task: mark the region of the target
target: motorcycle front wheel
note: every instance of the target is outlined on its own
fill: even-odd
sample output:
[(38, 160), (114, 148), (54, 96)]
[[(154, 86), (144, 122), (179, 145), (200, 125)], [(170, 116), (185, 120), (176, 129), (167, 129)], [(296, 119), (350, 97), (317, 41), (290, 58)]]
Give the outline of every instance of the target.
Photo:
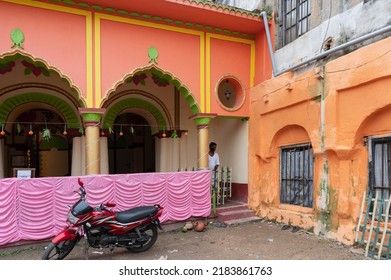
[(152, 247), (155, 243), (157, 240), (158, 234), (158, 230), (156, 225), (154, 224), (148, 224), (143, 231), (140, 230), (141, 238), (138, 238), (135, 243), (131, 246), (127, 246), (126, 248), (130, 251), (134, 253), (138, 253), (146, 251)]
[(65, 258), (72, 250), (74, 248), (78, 241), (78, 239), (74, 239), (76, 240), (67, 240), (57, 243), (50, 243), (46, 248), (42, 257), (43, 260), (61, 260)]

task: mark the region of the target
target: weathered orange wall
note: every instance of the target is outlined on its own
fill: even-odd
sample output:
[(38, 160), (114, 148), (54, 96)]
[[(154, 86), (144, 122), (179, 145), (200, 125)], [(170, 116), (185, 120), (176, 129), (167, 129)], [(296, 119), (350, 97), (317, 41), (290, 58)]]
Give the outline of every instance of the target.
[[(327, 63), (324, 67), (315, 68), (297, 76), (287, 73), (262, 83), (251, 91), (249, 139), (249, 205), (261, 215), (274, 220), (310, 229), (349, 244), (353, 244), (363, 193), (367, 190), (368, 174), (368, 150), (364, 142), (364, 136), (383, 135), (391, 133), (391, 54), (389, 50), (391, 38), (387, 38)], [(279, 204), (279, 154), (281, 146), (303, 143), (312, 142), (315, 160), (314, 167), (314, 208), (308, 208)]]
[(86, 96), (87, 85), (86, 36), (86, 16), (75, 14), (69, 9), (62, 7), (66, 12), (45, 9), (10, 3), (0, 2), (0, 11), (2, 11), (0, 18), (0, 53), (11, 51), (12, 42), (10, 38), (10, 34), (13, 29), (18, 28), (24, 33), (25, 39), (23, 44), (24, 51), (36, 57), (44, 59), (49, 65), (57, 68), (65, 75), (73, 81), (80, 89), (83, 95)]

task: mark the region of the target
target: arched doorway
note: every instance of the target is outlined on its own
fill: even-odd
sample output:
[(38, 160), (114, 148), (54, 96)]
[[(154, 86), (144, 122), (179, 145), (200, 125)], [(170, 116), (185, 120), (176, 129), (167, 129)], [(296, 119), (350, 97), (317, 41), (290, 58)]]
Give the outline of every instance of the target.
[(40, 108), (36, 109), (31, 109), (22, 113), (13, 121), (12, 130), (6, 146), (7, 152), (11, 155), (11, 159), (8, 165), (8, 177), (12, 176), (11, 172), (15, 168), (35, 168), (35, 177), (65, 176), (70, 175), (71, 165), (71, 153), (72, 147), (70, 139), (62, 117), (54, 111)]
[[(147, 127), (148, 131), (138, 132), (144, 136), (145, 143), (142, 149), (140, 144), (139, 152), (144, 151), (143, 158), (138, 157), (140, 167), (130, 167), (136, 163), (126, 162), (126, 166), (120, 167), (118, 161), (114, 169), (114, 162), (119, 160), (113, 158), (115, 152), (109, 151), (110, 159), (110, 173), (122, 173), (133, 172), (128, 170), (135, 170), (134, 172), (170, 172), (197, 166), (197, 149), (193, 149), (197, 144), (197, 126), (189, 117), (200, 112), (198, 104), (188, 88), (175, 76), (152, 65), (143, 68), (134, 70), (134, 72), (126, 75), (111, 89), (101, 103), (101, 107), (106, 109), (102, 124), (102, 129), (109, 138), (109, 150), (117, 149), (116, 155), (124, 151), (124, 146), (129, 144), (130, 138), (118, 138), (123, 120), (118, 120), (124, 114), (129, 114), (128, 116), (137, 116), (142, 119), (141, 124)], [(122, 128), (124, 133), (130, 130)], [(126, 146), (136, 151), (137, 147), (133, 148)], [(116, 136), (115, 147), (113, 140)], [(107, 134), (107, 131), (115, 132)], [(124, 123), (129, 126), (129, 122)]]
[(79, 130), (83, 127), (78, 109), (86, 106), (80, 91), (59, 69), (52, 67), (46, 62), (20, 50), (0, 55), (0, 64), (7, 68), (0, 75), (0, 124), (2, 133), (0, 135), (0, 178), (14, 176), (14, 168), (35, 168), (35, 177), (66, 176), (71, 174), (72, 154), (72, 137), (82, 135)]
[(112, 132), (108, 138), (109, 154), (109, 170), (110, 174), (139, 173), (155, 171), (155, 142), (152, 133), (151, 125), (140, 115), (132, 113), (124, 113), (117, 116), (114, 122)]

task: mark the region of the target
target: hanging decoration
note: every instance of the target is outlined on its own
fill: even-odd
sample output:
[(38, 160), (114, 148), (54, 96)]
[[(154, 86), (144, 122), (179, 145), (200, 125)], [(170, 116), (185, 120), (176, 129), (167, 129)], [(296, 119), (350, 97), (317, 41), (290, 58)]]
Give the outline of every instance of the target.
[(174, 130), (171, 136), (171, 138), (178, 138), (178, 135), (176, 130)]
[(16, 126), (17, 134), (20, 135), (22, 131), (22, 128), (20, 124), (18, 123)]
[(80, 125), (79, 132), (79, 133), (83, 135), (84, 133), (84, 128), (81, 126)]
[(67, 126), (65, 123), (64, 128), (63, 134), (65, 137), (68, 133), (67, 130)]
[(30, 124), (30, 128), (28, 133), (29, 135), (33, 135), (34, 133), (32, 129), (32, 124)]
[(46, 126), (42, 131), (41, 133), (42, 137), (45, 141), (49, 141), (52, 137), (50, 129), (47, 127), (47, 123)]
[(133, 123), (132, 125), (131, 123), (130, 132), (133, 136), (134, 132)]
[[(74, 129), (69, 128), (70, 124), (66, 123), (40, 122), (29, 123), (25, 122), (21, 122), (11, 122), (1, 123), (0, 130), (0, 135), (2, 136), (6, 135), (5, 126), (7, 124), (11, 124), (15, 127), (13, 131), (18, 135), (23, 135), (24, 126), (28, 126), (28, 135), (34, 136), (33, 125), (40, 125), (44, 124), (44, 128), (39, 132), (41, 135), (43, 140), (50, 141), (53, 137), (53, 131), (57, 131), (59, 125), (63, 125), (62, 134), (65, 136), (69, 135), (70, 132), (72, 132), (72, 137), (76, 135)], [(135, 135), (136, 132), (135, 127), (154, 127), (153, 125), (145, 124), (136, 124), (123, 123), (119, 124), (113, 124), (114, 128), (112, 127), (107, 128), (101, 127), (100, 130), (100, 136), (108, 136), (117, 132), (120, 137), (125, 135), (125, 131), (129, 131), (131, 135)], [(188, 130), (174, 129), (168, 129), (164, 126), (163, 128), (154, 134), (152, 134), (152, 137), (165, 138), (180, 138), (183, 136), (188, 136)], [(77, 131), (82, 135), (84, 135), (85, 129), (81, 125)], [(56, 129), (53, 129), (52, 125), (56, 125)], [(71, 127), (75, 125), (72, 123)]]

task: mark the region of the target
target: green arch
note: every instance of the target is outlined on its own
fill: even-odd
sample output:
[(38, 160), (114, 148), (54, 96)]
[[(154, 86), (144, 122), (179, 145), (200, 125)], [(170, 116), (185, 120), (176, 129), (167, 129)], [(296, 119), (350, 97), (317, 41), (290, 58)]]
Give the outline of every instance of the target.
[(174, 77), (170, 74), (169, 73), (165, 73), (161, 70), (155, 67), (133, 74), (135, 75), (140, 73), (147, 72), (148, 70), (152, 73), (158, 76), (159, 78), (164, 79), (175, 86), (183, 96), (188, 103), (191, 110), (193, 114), (201, 113), (200, 112), (200, 110), (198, 106), (196, 101), (190, 93), (188, 89), (182, 85), (181, 81)]
[(122, 100), (117, 103), (109, 109), (104, 118), (103, 124), (103, 128), (110, 128), (112, 127), (116, 117), (124, 110), (128, 108), (139, 108), (144, 109), (151, 113), (157, 122), (158, 124), (159, 130), (167, 129), (167, 125), (163, 115), (158, 108), (157, 108), (152, 104), (144, 100), (137, 98), (127, 98), (129, 99)]
[[(38, 68), (42, 71), (42, 75), (48, 77), (52, 75), (60, 79), (68, 85), (71, 94), (80, 107), (84, 107), (86, 106), (85, 102), (82, 98), (80, 93), (78, 89), (73, 85), (68, 77), (66, 77), (59, 72), (59, 70), (49, 66), (47, 62), (30, 57), (28, 53), (20, 53), (18, 49), (18, 52), (14, 54), (3, 56), (5, 57), (0, 57), (0, 66), (12, 61), (16, 62), (15, 61), (19, 59), (22, 59), (32, 64)], [(26, 76), (26, 71), (25, 74)]]
[[(148, 67), (140, 69), (136, 69), (133, 73), (125, 77), (122, 83), (128, 83), (132, 82), (132, 78), (143, 73), (152, 73), (159, 77), (159, 79), (163, 79), (174, 86), (182, 95), (187, 102), (193, 114), (197, 114), (201, 112), (196, 101), (185, 86), (183, 86), (181, 81), (175, 77), (172, 76), (171, 73), (164, 72), (164, 71), (155, 65), (152, 67), (148, 66)], [(115, 95), (115, 91), (108, 95), (108, 100)], [(102, 107), (105, 107), (104, 103)]]
[(71, 106), (63, 100), (55, 96), (50, 95), (38, 92), (31, 92), (17, 95), (9, 98), (3, 102), (0, 106), (0, 123), (6, 123), (9, 113), (13, 110), (18, 106), (26, 103), (35, 102), (39, 102), (43, 103), (48, 104), (56, 108), (64, 117), (67, 124), (69, 128), (79, 128), (81, 125), (80, 119)]

